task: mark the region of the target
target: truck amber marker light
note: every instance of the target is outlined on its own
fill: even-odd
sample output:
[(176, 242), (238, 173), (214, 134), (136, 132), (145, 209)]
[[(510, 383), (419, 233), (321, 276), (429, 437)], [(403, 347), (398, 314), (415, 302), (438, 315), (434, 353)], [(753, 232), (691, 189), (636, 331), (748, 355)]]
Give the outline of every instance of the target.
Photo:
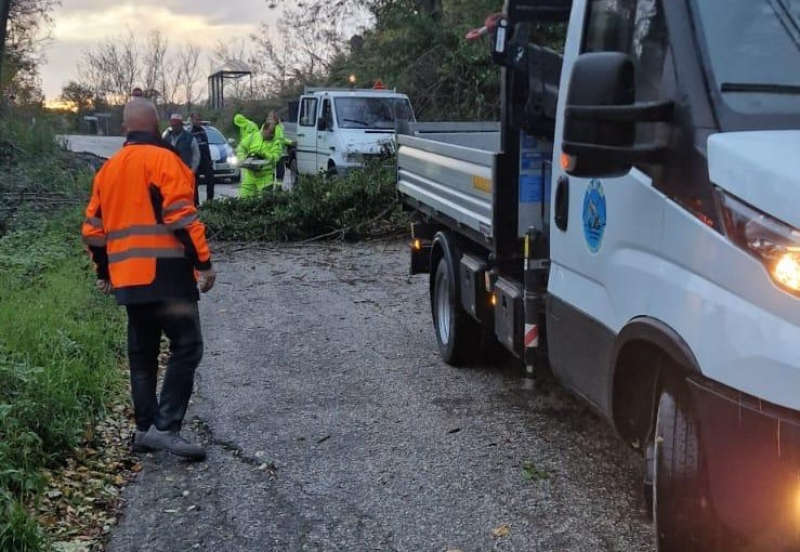
[(561, 157), (561, 163), (562, 169), (566, 171), (570, 171), (574, 169), (576, 165), (577, 161), (576, 157), (570, 155), (562, 152)]

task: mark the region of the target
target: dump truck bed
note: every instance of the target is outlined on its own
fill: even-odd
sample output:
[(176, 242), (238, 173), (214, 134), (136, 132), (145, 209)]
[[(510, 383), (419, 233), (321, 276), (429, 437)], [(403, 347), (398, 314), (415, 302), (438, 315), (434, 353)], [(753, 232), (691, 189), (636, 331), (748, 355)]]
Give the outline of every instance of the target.
[(499, 125), (494, 123), (427, 123), (414, 125), (410, 129), (410, 134), (398, 136), (397, 164), (398, 168), (398, 189), (406, 203), (426, 214), (462, 228), (468, 228), (490, 242), (493, 237), (492, 223), (493, 193), (496, 178), (500, 145)]

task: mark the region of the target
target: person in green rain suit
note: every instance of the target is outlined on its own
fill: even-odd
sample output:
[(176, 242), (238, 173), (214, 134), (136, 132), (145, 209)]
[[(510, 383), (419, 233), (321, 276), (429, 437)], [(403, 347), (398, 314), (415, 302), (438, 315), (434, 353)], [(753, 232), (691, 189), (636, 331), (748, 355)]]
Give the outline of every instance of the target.
[(292, 140), (286, 138), (282, 122), (276, 111), (272, 110), (268, 115), (265, 123), (262, 127), (262, 130), (271, 124), (274, 125), (274, 133), (270, 146), (278, 156), (278, 160), (276, 168), (276, 173), (277, 181), (283, 181), (285, 170), (285, 164), (287, 157), (287, 153), (286, 148), (294, 143)]
[(263, 169), (255, 170), (242, 168), (240, 197), (253, 197), (274, 183), (274, 168), (278, 158), (270, 144), (269, 140), (265, 139), (265, 132), (260, 131), (256, 123), (252, 122), (241, 114), (237, 114), (234, 118), (234, 123), (240, 131), (240, 140), (236, 150), (236, 155), (241, 163), (249, 158), (263, 160), (268, 162)]

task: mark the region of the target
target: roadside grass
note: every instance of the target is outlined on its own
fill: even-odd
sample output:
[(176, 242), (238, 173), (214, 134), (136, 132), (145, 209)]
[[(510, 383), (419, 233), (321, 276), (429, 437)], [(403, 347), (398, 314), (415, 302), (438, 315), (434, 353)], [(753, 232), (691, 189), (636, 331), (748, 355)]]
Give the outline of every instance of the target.
[[(79, 169), (58, 151), (48, 130), (23, 130), (24, 137), (14, 133), (14, 143), (24, 150), (13, 163), (13, 182), (5, 181), (0, 191), (11, 189), (22, 198), (14, 207), (13, 219), (0, 220), (4, 234), (0, 239), (0, 552), (36, 552), (47, 549), (47, 542), (32, 513), (45, 484), (42, 470), (61, 465), (74, 447), (80, 443), (93, 421), (104, 414), (105, 406), (123, 397), (123, 374), (119, 369), (124, 340), (124, 316), (111, 299), (95, 292), (93, 272), (80, 240), (81, 206), (89, 191), (89, 174)], [(43, 203), (36, 200), (39, 189), (61, 194), (45, 196)], [(2, 136), (9, 137), (7, 125)]]
[(394, 158), (369, 163), (363, 170), (353, 171), (342, 177), (326, 178), (322, 176), (303, 175), (297, 185), (289, 192), (269, 191), (253, 199), (227, 198), (204, 204), (201, 208), (201, 216), (212, 238), (225, 241), (298, 241), (318, 238), (363, 239), (392, 233), (403, 227), (406, 219), (396, 195)]
[(11, 140), (23, 155), (34, 155), (38, 156), (56, 153), (60, 149), (54, 138), (55, 133), (53, 127), (46, 119), (38, 118), (38, 122), (32, 123), (28, 118), (8, 117), (0, 125), (0, 137)]

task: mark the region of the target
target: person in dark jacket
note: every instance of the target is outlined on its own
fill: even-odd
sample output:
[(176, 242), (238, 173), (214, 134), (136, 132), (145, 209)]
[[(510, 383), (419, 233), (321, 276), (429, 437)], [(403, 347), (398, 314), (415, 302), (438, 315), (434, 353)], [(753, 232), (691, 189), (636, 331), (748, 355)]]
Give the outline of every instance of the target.
[[(194, 176), (179, 158), (177, 151), (158, 137), (158, 117), (155, 106), (143, 98), (135, 98), (125, 106), (124, 114), (128, 135), (124, 147), (104, 164), (96, 176), (82, 231), (83, 241), (88, 247), (97, 272), (97, 286), (100, 291), (114, 294), (118, 304), (126, 307), (128, 318), (128, 353), (136, 429), (133, 445), (134, 451), (163, 450), (197, 461), (206, 457), (202, 445), (190, 442), (181, 435), (182, 424), (193, 389), (194, 377), (203, 355), (203, 344), (198, 306), (199, 291), (205, 293), (213, 287), (216, 277), (203, 225), (192, 202)], [(156, 394), (158, 379), (158, 360), (162, 332), (170, 339), (170, 355), (160, 395)]]
[[(184, 125), (183, 117), (179, 114), (172, 114), (169, 121), (170, 127), (163, 135), (163, 139), (178, 151), (181, 159), (188, 168), (196, 175), (201, 159), (201, 155), (197, 140), (194, 136)], [(195, 205), (199, 204), (199, 193), (195, 182)]]
[[(196, 182), (196, 189), (199, 189), (200, 179), (202, 178), (206, 186), (206, 195), (207, 201), (212, 201), (214, 197), (214, 180), (213, 163), (207, 134), (202, 125), (202, 121), (198, 113), (191, 113), (191, 119), (192, 123), (191, 132), (197, 141), (201, 158), (199, 168), (195, 174)], [(199, 193), (196, 199), (196, 204), (199, 199)]]

